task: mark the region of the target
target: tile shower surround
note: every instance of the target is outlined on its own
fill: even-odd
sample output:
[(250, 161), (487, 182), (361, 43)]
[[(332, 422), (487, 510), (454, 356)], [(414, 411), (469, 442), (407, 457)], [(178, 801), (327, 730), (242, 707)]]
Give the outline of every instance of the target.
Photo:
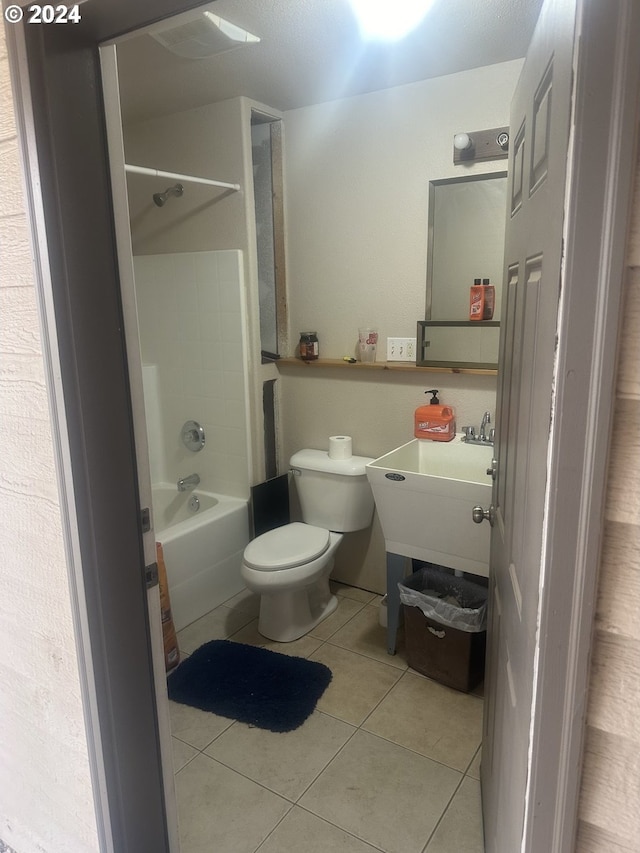
[[(160, 411), (160, 424), (149, 424), (163, 449), (161, 463), (152, 458), (152, 470), (165, 482), (176, 482), (178, 478), (196, 472), (201, 476), (201, 489), (248, 498), (249, 471), (246, 395), (247, 385), (242, 253), (237, 250), (141, 255), (134, 258), (138, 320), (143, 365), (157, 365), (157, 396), (145, 383), (145, 401), (148, 421), (155, 420), (150, 413)], [(206, 434), (206, 447), (195, 455), (184, 448), (179, 438), (181, 425), (190, 418), (202, 423)]]

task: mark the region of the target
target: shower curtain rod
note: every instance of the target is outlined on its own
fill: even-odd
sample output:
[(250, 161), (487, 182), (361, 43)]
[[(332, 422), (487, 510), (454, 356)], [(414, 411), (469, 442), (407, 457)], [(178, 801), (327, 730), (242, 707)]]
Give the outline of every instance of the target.
[(180, 181), (189, 182), (230, 189), (236, 191), (240, 191), (240, 184), (224, 182), (199, 177), (164, 171), (141, 166), (125, 164), (125, 171), (137, 174), (174, 179)]

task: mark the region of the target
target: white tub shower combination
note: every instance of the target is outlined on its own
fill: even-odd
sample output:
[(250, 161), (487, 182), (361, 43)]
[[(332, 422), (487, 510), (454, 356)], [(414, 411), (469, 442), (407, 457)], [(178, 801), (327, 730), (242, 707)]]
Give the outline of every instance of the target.
[[(173, 619), (176, 630), (180, 630), (244, 588), (240, 573), (240, 566), (244, 549), (249, 540), (248, 500), (197, 490), (190, 492), (178, 492), (173, 484), (162, 484), (153, 487), (153, 503), (156, 538), (162, 545), (167, 570)], [(194, 496), (198, 499), (199, 509), (194, 512), (188, 507)]]
[[(244, 588), (239, 570), (243, 552), (249, 540), (248, 502), (249, 490), (249, 438), (247, 428), (248, 374), (242, 252), (224, 251), (135, 256), (134, 264), (153, 497), (154, 528), (166, 562), (172, 613), (178, 631)], [(181, 427), (187, 420), (196, 420), (204, 428), (206, 439), (203, 449), (191, 453), (181, 442)], [(201, 483), (193, 490), (178, 492), (177, 481), (197, 473)], [(200, 503), (196, 512), (189, 508), (194, 494)]]

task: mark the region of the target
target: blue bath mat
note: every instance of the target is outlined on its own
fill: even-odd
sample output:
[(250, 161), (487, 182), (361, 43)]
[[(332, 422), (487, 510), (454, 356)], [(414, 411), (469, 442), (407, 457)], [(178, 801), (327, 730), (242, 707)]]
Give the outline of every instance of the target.
[(332, 678), (331, 670), (321, 663), (227, 640), (214, 640), (203, 645), (181, 663), (168, 678), (168, 696), (174, 701), (274, 732), (287, 732), (296, 729), (309, 717)]

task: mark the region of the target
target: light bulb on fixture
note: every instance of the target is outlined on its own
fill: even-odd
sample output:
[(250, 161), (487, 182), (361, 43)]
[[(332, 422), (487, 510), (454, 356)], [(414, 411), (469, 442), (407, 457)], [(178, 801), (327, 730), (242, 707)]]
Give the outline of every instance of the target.
[(454, 148), (460, 151), (467, 151), (472, 149), (474, 144), (472, 138), (466, 133), (459, 133), (454, 136)]
[(465, 132), (455, 133), (453, 141), (453, 162), (457, 165), (469, 164), (481, 161), (507, 158), (508, 154), (509, 142), (509, 127), (500, 127), (483, 130), (474, 130), (469, 133)]

